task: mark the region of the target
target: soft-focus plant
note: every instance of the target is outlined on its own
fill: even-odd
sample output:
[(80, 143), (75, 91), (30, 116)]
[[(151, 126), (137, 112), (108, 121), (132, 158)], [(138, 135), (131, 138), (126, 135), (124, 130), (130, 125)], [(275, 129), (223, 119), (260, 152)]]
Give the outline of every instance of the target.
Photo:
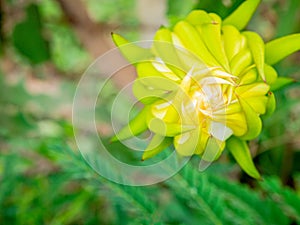
[(138, 135), (144, 131), (149, 130), (154, 133), (153, 137), (143, 155), (143, 160), (151, 157), (173, 144), (177, 152), (183, 156), (200, 155), (203, 160), (211, 162), (219, 157), (226, 146), (244, 171), (251, 176), (258, 179), (260, 176), (252, 160), (247, 142), (254, 139), (260, 134), (262, 127), (261, 115), (270, 116), (275, 109), (275, 99), (273, 91), (294, 80), (287, 78), (278, 78), (277, 72), (272, 66), (287, 56), (300, 49), (300, 34), (294, 34), (279, 38), (267, 43), (255, 32), (244, 30), (260, 2), (259, 0), (249, 0), (242, 3), (233, 13), (223, 20), (216, 14), (198, 10), (192, 11), (185, 19), (178, 22), (171, 28), (162, 27), (156, 32), (152, 46), (148, 49), (131, 44), (124, 38), (116, 34), (112, 35), (114, 41), (128, 61), (136, 66), (138, 76), (133, 87), (133, 91), (138, 100), (146, 105), (140, 113), (112, 138), (112, 141), (123, 140)]

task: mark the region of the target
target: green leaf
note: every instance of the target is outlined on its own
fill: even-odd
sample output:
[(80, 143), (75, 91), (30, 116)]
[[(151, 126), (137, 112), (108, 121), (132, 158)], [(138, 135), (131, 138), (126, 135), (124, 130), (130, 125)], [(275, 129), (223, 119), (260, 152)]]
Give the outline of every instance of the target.
[(196, 8), (199, 9), (204, 9), (205, 11), (218, 14), (221, 18), (225, 18), (229, 15), (239, 7), (241, 3), (242, 3), (246, 0), (231, 0), (230, 3), (225, 1), (223, 0), (213, 0), (215, 1), (209, 0), (198, 0)]
[(276, 39), (266, 43), (265, 48), (265, 57), (266, 63), (270, 64), (271, 65), (275, 64), (291, 54), (295, 52), (300, 50), (300, 33), (296, 34), (293, 34)]
[(254, 164), (251, 156), (250, 151), (245, 141), (243, 141), (238, 138), (234, 136), (231, 137), (231, 138), (227, 140), (226, 145), (228, 149), (241, 167), (248, 175), (256, 179), (260, 179), (261, 177)]
[(270, 90), (273, 91), (278, 90), (290, 84), (295, 82), (295, 80), (291, 78), (285, 77), (278, 77), (274, 83), (270, 85)]
[(22, 55), (26, 57), (34, 64), (38, 64), (43, 62), (49, 59), (50, 55), (47, 41), (46, 41), (42, 35), (42, 25), (40, 16), (37, 5), (31, 4), (26, 8), (27, 18), (15, 26), (12, 35), (13, 42), (14, 46)]
[(244, 2), (235, 10), (235, 11), (226, 18), (223, 22), (224, 25), (234, 25), (237, 29), (242, 30), (245, 28), (252, 17), (252, 16), (256, 10), (260, 2), (260, 0), (248, 0)]
[(262, 182), (260, 184), (263, 190), (267, 193), (269, 193), (270, 198), (276, 203), (278, 204), (278, 206), (282, 211), (285, 214), (289, 217), (298, 222), (296, 223), (300, 225), (300, 196), (295, 192), (291, 189), (287, 187), (283, 187), (279, 179), (274, 176), (275, 177), (268, 177)]
[[(225, 208), (227, 213), (228, 208), (232, 208), (238, 210), (235, 214), (234, 218), (238, 218), (240, 217), (247, 218), (246, 224), (275, 224), (286, 225), (290, 224), (288, 217), (284, 215), (283, 209), (280, 209), (280, 204), (276, 204), (269, 198), (266, 195), (262, 196), (260, 192), (256, 189), (251, 188), (246, 185), (242, 185), (237, 182), (230, 182), (224, 177), (211, 176), (208, 180), (212, 183), (211, 186), (215, 186), (219, 191), (219, 195), (222, 194), (228, 199), (230, 199), (229, 206)], [(277, 198), (277, 195), (271, 195)], [(269, 194), (269, 191), (265, 192)]]
[(276, 33), (276, 37), (279, 37), (293, 33), (297, 28), (298, 24), (293, 21), (298, 21), (300, 2), (299, 0), (288, 0), (290, 1), (286, 1), (274, 8), (276, 11), (276, 15), (280, 15), (280, 19), (277, 21), (275, 35)]

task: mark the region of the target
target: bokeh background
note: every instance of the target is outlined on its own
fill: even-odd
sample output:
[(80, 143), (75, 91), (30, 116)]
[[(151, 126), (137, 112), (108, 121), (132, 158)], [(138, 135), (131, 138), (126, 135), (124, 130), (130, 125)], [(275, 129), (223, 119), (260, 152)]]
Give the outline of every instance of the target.
[[(166, 182), (146, 187), (131, 187), (115, 184), (97, 175), (82, 158), (75, 144), (72, 122), (72, 102), (78, 81), (89, 65), (98, 57), (114, 47), (110, 36), (111, 32), (122, 34), (131, 41), (150, 40), (161, 25), (172, 25), (189, 13), (193, 9), (204, 9), (210, 12), (215, 12), (224, 18), (238, 7), (242, 0), (87, 0), (0, 0), (0, 192), (0, 224), (211, 224), (300, 224), (300, 86), (297, 82), (276, 92), (277, 108), (273, 116), (264, 120), (264, 126), (262, 134), (250, 144), (255, 163), (263, 176), (263, 181), (255, 181), (242, 172), (226, 149), (221, 158), (202, 174), (197, 169), (198, 158), (194, 157), (184, 169)], [(247, 28), (262, 35), (265, 41), (291, 33), (300, 32), (300, 0), (264, 0)], [(100, 136), (107, 140), (113, 132), (108, 121), (111, 102), (121, 86), (133, 80), (135, 76), (134, 68), (128, 67), (111, 84), (102, 97), (104, 103), (98, 106), (99, 117), (106, 118), (97, 125)], [(299, 51), (275, 66), (281, 76), (293, 77), (296, 81), (300, 81), (300, 56)], [(115, 144), (110, 146), (112, 154), (127, 162), (135, 163), (140, 158), (120, 144)], [(99, 82), (106, 77), (99, 76)]]

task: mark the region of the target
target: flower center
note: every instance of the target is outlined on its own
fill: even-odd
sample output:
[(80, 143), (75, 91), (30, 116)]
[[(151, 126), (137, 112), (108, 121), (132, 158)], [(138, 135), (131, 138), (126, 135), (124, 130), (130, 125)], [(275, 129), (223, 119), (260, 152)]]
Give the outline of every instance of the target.
[(193, 67), (186, 76), (190, 76), (193, 81), (190, 87), (189, 94), (194, 107), (197, 111), (207, 117), (213, 118), (213, 115), (215, 111), (221, 112), (219, 111), (223, 108), (225, 113), (226, 104), (230, 104), (232, 91), (233, 91), (232, 87), (236, 86), (235, 80), (238, 78), (221, 70), (217, 68), (205, 69), (205, 74), (203, 73), (200, 77), (201, 71), (193, 72)]

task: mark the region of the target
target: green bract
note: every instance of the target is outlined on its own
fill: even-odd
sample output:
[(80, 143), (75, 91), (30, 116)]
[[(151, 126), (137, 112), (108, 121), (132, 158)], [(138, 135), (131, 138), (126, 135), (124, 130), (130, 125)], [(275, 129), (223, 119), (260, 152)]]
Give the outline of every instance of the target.
[(276, 70), (271, 66), (288, 55), (300, 49), (300, 34), (295, 34), (272, 41), (266, 44), (257, 33), (249, 31), (243, 31), (259, 3), (259, 0), (247, 0), (239, 8), (223, 21), (218, 15), (200, 10), (192, 11), (185, 19), (178, 22), (173, 29), (161, 27), (156, 33), (152, 47), (148, 49), (129, 44), (127, 40), (117, 34), (113, 34), (114, 41), (128, 61), (136, 66), (138, 77), (133, 86), (133, 91), (138, 100), (146, 105), (139, 115), (135, 118), (112, 139), (112, 141), (123, 140), (139, 134), (147, 130), (153, 131), (154, 135), (143, 156), (143, 160), (153, 156), (172, 144), (180, 155), (187, 156), (195, 154), (200, 155), (202, 159), (209, 162), (217, 159), (226, 146), (245, 172), (256, 179), (260, 176), (254, 165), (246, 142), (255, 138), (260, 134), (262, 127), (261, 114), (271, 115), (275, 108), (275, 98), (271, 91), (292, 81), (291, 79), (278, 79)]

